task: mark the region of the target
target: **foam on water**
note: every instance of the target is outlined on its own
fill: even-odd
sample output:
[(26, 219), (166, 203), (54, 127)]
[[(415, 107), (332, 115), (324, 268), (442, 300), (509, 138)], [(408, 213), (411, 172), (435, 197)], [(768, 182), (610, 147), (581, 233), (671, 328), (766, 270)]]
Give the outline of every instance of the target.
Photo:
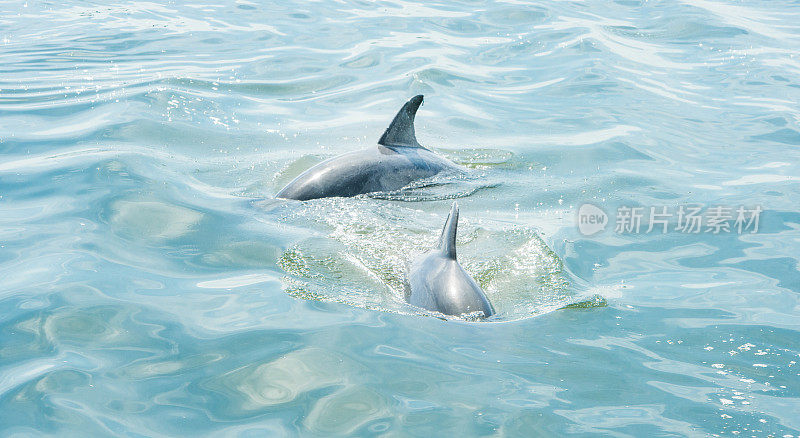
[[(416, 204), (403, 202), (375, 202), (365, 196), (351, 199), (336, 198), (316, 200), (302, 203), (289, 201), (281, 207), (287, 212), (284, 221), (316, 230), (315, 236), (295, 244), (282, 254), (278, 263), (290, 276), (285, 279), (285, 288), (289, 294), (301, 298), (333, 301), (369, 308), (408, 314), (431, 314), (404, 303), (407, 270), (412, 259), (436, 246), (445, 216), (427, 213), (413, 208)], [(583, 293), (572, 286), (560, 260), (532, 229), (496, 222), (489, 219), (469, 220), (469, 211), (462, 209), (459, 227), (459, 261), (487, 293), (498, 314), (492, 320), (508, 321), (540, 314), (583, 300)]]

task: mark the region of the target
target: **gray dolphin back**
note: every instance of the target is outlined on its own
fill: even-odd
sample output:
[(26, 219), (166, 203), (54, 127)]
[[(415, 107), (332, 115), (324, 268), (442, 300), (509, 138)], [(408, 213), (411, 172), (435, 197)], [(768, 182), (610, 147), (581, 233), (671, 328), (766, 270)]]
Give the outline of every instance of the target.
[(443, 171), (458, 171), (459, 167), (450, 161), (421, 146), (416, 140), (414, 125), (415, 115), (423, 100), (423, 95), (417, 95), (404, 104), (380, 139), (377, 147), (347, 153), (322, 162), (305, 171), (288, 184), (277, 194), (277, 198), (303, 200), (328, 197), (348, 197), (366, 193), (398, 190), (417, 180), (434, 176)]
[(459, 315), (479, 311), (483, 312), (484, 317), (492, 316), (495, 312), (484, 292), (471, 276), (461, 267), (456, 258), (456, 241), (458, 214), (458, 207), (455, 201), (446, 222), (437, 248), (419, 257), (412, 263), (408, 277), (407, 301), (411, 304), (419, 307), (449, 315)]

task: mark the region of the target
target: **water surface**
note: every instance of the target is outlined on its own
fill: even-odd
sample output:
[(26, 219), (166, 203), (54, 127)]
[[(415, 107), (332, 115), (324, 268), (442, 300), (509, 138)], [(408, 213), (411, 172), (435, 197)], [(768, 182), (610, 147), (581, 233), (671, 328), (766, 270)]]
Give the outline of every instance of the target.
[[(0, 435), (117, 436), (233, 435), (447, 435), (800, 436), (799, 320), (800, 176), (800, 7), (791, 1), (451, 2), (321, 2), (273, 5), (247, 1), (87, 3), (70, 0), (62, 3), (13, 1), (0, 4)], [(374, 145), (403, 101), (425, 93), (425, 103), (416, 117), (419, 142), (471, 169), (464, 177), (435, 180), (397, 193), (302, 203), (274, 200), (274, 194), (296, 174), (327, 157)], [(402, 302), (403, 272), (412, 256), (434, 245), (453, 198), (461, 205), (459, 258), (492, 298), (499, 315), (487, 322), (445, 319), (415, 309)], [(580, 235), (575, 223), (576, 210), (589, 202), (612, 214), (621, 206), (762, 206), (758, 233), (652, 233)]]

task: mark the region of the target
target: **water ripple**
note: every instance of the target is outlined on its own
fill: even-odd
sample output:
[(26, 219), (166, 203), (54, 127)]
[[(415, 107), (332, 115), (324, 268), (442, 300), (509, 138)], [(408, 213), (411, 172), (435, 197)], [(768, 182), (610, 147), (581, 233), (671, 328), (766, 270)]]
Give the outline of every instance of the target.
[[(181, 435), (568, 435), (799, 435), (797, 385), (800, 219), (798, 192), (800, 130), (797, 4), (791, 1), (561, 2), (531, 5), (512, 0), (489, 4), (389, 0), (378, 4), (356, 1), (264, 4), (243, 0), (198, 4), (183, 2), (51, 3), (19, 0), (0, 5), (0, 435), (176, 436)], [(296, 203), (272, 198), (289, 179), (326, 157), (374, 145), (401, 103), (420, 92), (427, 96), (415, 123), (420, 142), (469, 169), (465, 174), (432, 179), (393, 193)], [(502, 313), (488, 324), (422, 312), (403, 302), (405, 263), (434, 243), (451, 198), (458, 198), (462, 209), (461, 259)], [(612, 213), (618, 206), (759, 205), (765, 210), (756, 234), (604, 233), (586, 237), (575, 229), (575, 210), (587, 201)]]

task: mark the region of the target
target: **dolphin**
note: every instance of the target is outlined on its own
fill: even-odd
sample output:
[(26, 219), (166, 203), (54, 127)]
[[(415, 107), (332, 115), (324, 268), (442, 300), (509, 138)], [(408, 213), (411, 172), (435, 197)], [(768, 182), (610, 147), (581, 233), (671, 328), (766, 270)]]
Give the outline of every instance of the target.
[(454, 202), (450, 213), (445, 223), (439, 242), (438, 247), (416, 258), (410, 267), (406, 292), (406, 301), (415, 306), (449, 315), (458, 315), (471, 312), (482, 311), (485, 318), (495, 314), (493, 307), (480, 287), (475, 281), (462, 267), (456, 259), (456, 241), (457, 225), (459, 212), (457, 203)]
[(423, 101), (423, 95), (417, 95), (404, 104), (378, 142), (377, 148), (372, 148), (346, 153), (319, 163), (302, 173), (278, 192), (277, 198), (303, 200), (330, 197), (350, 197), (366, 193), (398, 190), (416, 180), (433, 176), (445, 170), (461, 170), (461, 167), (420, 145), (416, 140), (414, 125), (415, 114)]

